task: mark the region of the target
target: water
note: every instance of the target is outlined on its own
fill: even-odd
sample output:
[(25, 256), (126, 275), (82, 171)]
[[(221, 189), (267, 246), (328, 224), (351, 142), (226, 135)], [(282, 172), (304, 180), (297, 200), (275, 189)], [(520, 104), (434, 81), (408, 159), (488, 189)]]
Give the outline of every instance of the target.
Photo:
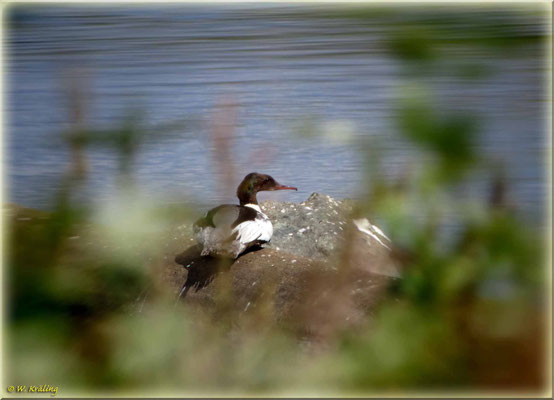
[[(189, 117), (193, 125), (163, 140), (146, 139), (134, 166), (139, 183), (145, 192), (174, 203), (185, 199), (213, 205), (234, 200), (234, 192), (223, 193), (213, 161), (213, 142), (210, 138), (211, 124), (217, 105), (227, 98), (237, 103), (237, 124), (233, 152), (236, 176), (232, 187), (251, 170), (268, 173), (284, 184), (298, 186), (299, 192), (261, 194), (260, 199), (303, 201), (313, 192), (322, 192), (338, 198), (359, 196), (363, 185), (363, 159), (357, 148), (360, 140), (375, 138), (387, 148), (381, 154), (386, 178), (401, 175), (420, 154), (398, 135), (394, 111), (397, 90), (406, 80), (406, 67), (390, 54), (385, 44), (406, 17), (388, 13), (367, 21), (327, 14), (313, 14), (299, 7), (271, 6), (179, 6), (165, 7), (42, 7), (10, 8), (7, 41), (7, 99), (8, 118), (6, 134), (7, 200), (35, 208), (47, 208), (69, 163), (69, 154), (59, 134), (68, 128), (69, 114), (63, 84), (68, 73), (77, 67), (86, 78), (88, 88), (86, 120), (93, 127), (114, 127), (132, 107), (141, 106), (148, 126)], [(483, 157), (503, 162), (508, 169), (511, 199), (526, 218), (541, 221), (545, 193), (546, 105), (544, 48), (534, 41), (513, 51), (495, 52), (486, 47), (466, 47), (454, 60), (483, 65), (488, 73), (482, 78), (462, 78), (450, 72), (452, 66), (445, 62), (444, 72), (423, 81), (436, 92), (439, 109), (468, 111), (480, 117), (482, 134), (478, 148)], [(86, 152), (92, 178), (87, 192), (90, 199), (108, 199), (115, 193), (116, 153), (96, 147)], [(544, 31), (544, 20), (532, 14), (513, 15), (494, 12), (484, 18), (513, 25), (520, 36)], [(475, 175), (464, 195), (485, 198), (486, 177)], [(322, 135), (312, 140), (297, 137), (301, 126), (311, 122)]]

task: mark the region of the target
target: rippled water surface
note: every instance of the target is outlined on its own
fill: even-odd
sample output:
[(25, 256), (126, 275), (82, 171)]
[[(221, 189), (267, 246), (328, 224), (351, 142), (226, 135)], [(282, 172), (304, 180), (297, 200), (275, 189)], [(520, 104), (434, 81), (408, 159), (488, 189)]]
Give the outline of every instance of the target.
[[(160, 141), (150, 137), (141, 148), (136, 164), (137, 179), (147, 193), (167, 196), (167, 202), (188, 198), (206, 204), (233, 201), (234, 193), (222, 193), (213, 160), (212, 124), (219, 103), (230, 100), (237, 104), (233, 151), (237, 179), (254, 170), (269, 173), (282, 183), (300, 187), (298, 192), (262, 194), (260, 199), (304, 200), (313, 192), (323, 192), (339, 198), (358, 196), (364, 171), (362, 156), (357, 150), (359, 141), (371, 137), (383, 145), (383, 173), (389, 176), (401, 175), (407, 166), (417, 162), (420, 154), (398, 135), (394, 112), (395, 97), (407, 78), (405, 67), (388, 50), (387, 44), (407, 17), (395, 12), (362, 19), (324, 13), (313, 13), (296, 7), (270, 6), (251, 8), (232, 6), (183, 6), (166, 8), (48, 7), (12, 8), (8, 15), (6, 99), (8, 114), (6, 141), (8, 200), (29, 206), (45, 208), (55, 192), (61, 173), (68, 168), (69, 154), (59, 134), (68, 128), (69, 113), (63, 85), (68, 71), (78, 69), (88, 79), (86, 120), (91, 127), (114, 127), (130, 109), (139, 107), (148, 126), (186, 118), (193, 122), (181, 131)], [(510, 197), (526, 215), (539, 220), (545, 192), (544, 174), (545, 132), (544, 48), (536, 41), (519, 46), (516, 51), (492, 51), (488, 46), (460, 48), (455, 59), (484, 66), (484, 76), (463, 78), (451, 73), (447, 63), (443, 72), (422, 82), (435, 91), (440, 110), (469, 111), (479, 118), (482, 135), (477, 148), (486, 158), (504, 162), (509, 169)], [(92, 176), (88, 198), (108, 199), (115, 191), (116, 153), (96, 147), (87, 153)], [(479, 17), (514, 25), (517, 36), (533, 35), (544, 30), (543, 19), (532, 13), (518, 15), (492, 13)], [(477, 175), (467, 189), (466, 195), (484, 197), (484, 177)], [(310, 139), (297, 137), (310, 123), (320, 135)]]

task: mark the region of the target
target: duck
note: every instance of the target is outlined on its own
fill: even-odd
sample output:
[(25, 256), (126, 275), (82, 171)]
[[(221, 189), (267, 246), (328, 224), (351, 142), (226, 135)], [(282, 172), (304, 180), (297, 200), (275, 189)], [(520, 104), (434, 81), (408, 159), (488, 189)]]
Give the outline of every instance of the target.
[(270, 175), (255, 172), (247, 174), (238, 186), (236, 194), (240, 205), (230, 204), (224, 204), (209, 210), (204, 217), (197, 220), (193, 225), (193, 231), (199, 246), (201, 247), (201, 256), (237, 258), (246, 251), (254, 246), (260, 246), (271, 241), (273, 233), (273, 226), (269, 218), (262, 211), (257, 200), (257, 193), (261, 191), (290, 190), (297, 190), (296, 187), (281, 185)]

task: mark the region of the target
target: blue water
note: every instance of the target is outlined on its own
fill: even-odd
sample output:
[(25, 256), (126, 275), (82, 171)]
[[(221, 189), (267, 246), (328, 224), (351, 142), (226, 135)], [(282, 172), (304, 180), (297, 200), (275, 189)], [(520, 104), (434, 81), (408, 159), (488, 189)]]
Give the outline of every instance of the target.
[[(31, 6), (8, 9), (6, 87), (7, 128), (4, 134), (8, 201), (38, 208), (48, 208), (63, 173), (69, 169), (69, 153), (59, 134), (70, 127), (70, 116), (65, 88), (69, 76), (77, 71), (86, 90), (85, 122), (95, 128), (115, 127), (130, 110), (140, 107), (146, 127), (184, 119), (191, 124), (160, 140), (153, 132), (142, 144), (134, 166), (137, 182), (145, 193), (173, 202), (188, 200), (206, 204), (234, 201), (234, 187), (247, 172), (256, 171), (268, 173), (284, 184), (298, 186), (298, 192), (264, 193), (259, 198), (303, 201), (313, 192), (323, 192), (337, 198), (360, 196), (364, 185), (364, 157), (359, 151), (360, 143), (379, 143), (383, 178), (395, 178), (416, 167), (423, 154), (399, 135), (394, 111), (399, 90), (410, 81), (407, 69), (388, 51), (387, 42), (403, 22), (402, 13), (387, 14), (367, 20), (311, 13), (304, 8), (279, 5), (250, 7), (229, 5), (204, 7), (181, 5), (155, 8), (138, 6), (124, 8)], [(510, 51), (493, 51), (485, 46), (462, 46), (451, 49), (452, 62), (445, 61), (440, 73), (422, 78), (421, 83), (434, 92), (438, 112), (449, 110), (469, 112), (479, 117), (481, 136), (476, 149), (485, 158), (504, 164), (508, 171), (509, 197), (523, 215), (535, 221), (541, 219), (547, 185), (545, 181), (546, 131), (545, 48), (534, 41)], [(106, 148), (90, 148), (86, 154), (90, 175), (87, 197), (93, 200), (108, 199), (116, 192), (117, 153)], [(220, 182), (225, 178), (214, 163), (212, 124), (225, 113), (219, 105), (227, 101), (236, 103), (232, 135), (234, 174), (227, 187)], [(490, 12), (485, 18), (514, 25), (517, 35), (536, 34), (545, 30), (545, 18), (533, 13), (510, 14)], [(475, 174), (461, 195), (486, 199), (486, 177)], [(483, 66), (485, 76), (462, 78), (451, 68), (461, 62)], [(318, 134), (311, 139), (298, 136), (306, 131)]]

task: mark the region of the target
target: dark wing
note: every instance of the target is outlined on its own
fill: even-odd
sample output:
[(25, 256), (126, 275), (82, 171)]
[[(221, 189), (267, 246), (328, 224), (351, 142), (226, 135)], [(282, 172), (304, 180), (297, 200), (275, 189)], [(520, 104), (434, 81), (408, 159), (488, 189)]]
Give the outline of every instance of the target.
[(240, 209), (238, 217), (232, 224), (232, 228), (234, 228), (241, 223), (247, 221), (254, 221), (259, 213), (257, 211), (250, 207), (240, 206)]
[(209, 211), (208, 212), (205, 217), (201, 218), (194, 223), (194, 226), (200, 228), (208, 227), (233, 229), (242, 222), (255, 219), (257, 215), (257, 211), (249, 207), (234, 205), (221, 205)]
[(204, 217), (197, 220), (194, 224), (195, 228), (215, 227), (219, 227), (223, 228), (226, 227), (231, 228), (235, 220), (237, 220), (239, 216), (240, 212), (240, 207), (236, 205), (221, 205), (207, 212), (207, 213)]

